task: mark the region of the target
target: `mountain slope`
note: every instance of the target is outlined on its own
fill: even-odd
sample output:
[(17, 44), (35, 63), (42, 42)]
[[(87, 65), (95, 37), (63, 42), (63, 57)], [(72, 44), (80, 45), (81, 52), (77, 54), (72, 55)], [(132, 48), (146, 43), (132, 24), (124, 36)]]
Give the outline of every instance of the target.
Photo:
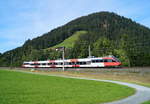
[(79, 38), (80, 36), (87, 33), (86, 31), (78, 31), (73, 34), (73, 35), (66, 39), (62, 42), (61, 43), (56, 45), (50, 48), (56, 48), (64, 46), (64, 47), (69, 48), (73, 48), (73, 47), (75, 43)]
[[(66, 58), (72, 58), (87, 57), (88, 55), (88, 45), (91, 45), (92, 55), (97, 56), (102, 56), (111, 54), (117, 56), (123, 63), (123, 65), (130, 66), (149, 66), (150, 64), (150, 60), (149, 62), (150, 56), (150, 29), (139, 24), (135, 22), (130, 19), (118, 15), (114, 13), (106, 12), (98, 12), (100, 13), (95, 13), (85, 16), (76, 19), (70, 22), (63, 26), (57, 28), (39, 37), (35, 38), (31, 40), (27, 40), (24, 44), (24, 45), (13, 50), (6, 52), (0, 56), (0, 66), (9, 66), (11, 62), (13, 66), (20, 66), (24, 60), (28, 61), (29, 60), (45, 60), (49, 58), (52, 59), (56, 59), (61, 57), (61, 52), (56, 52), (52, 49), (48, 47), (54, 47), (59, 46), (65, 44), (66, 46), (66, 40), (64, 39), (69, 39), (70, 41), (69, 37), (76, 33), (78, 31), (85, 31), (87, 32), (79, 36), (79, 37), (71, 47), (73, 48), (66, 49)], [(49, 50), (44, 50), (47, 49)]]

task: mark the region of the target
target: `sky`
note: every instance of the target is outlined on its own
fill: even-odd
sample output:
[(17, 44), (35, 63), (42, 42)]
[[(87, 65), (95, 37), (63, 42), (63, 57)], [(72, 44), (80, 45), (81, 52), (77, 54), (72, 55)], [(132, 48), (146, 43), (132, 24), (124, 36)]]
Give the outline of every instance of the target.
[(53, 29), (65, 24), (70, 21), (79, 17), (87, 15), (93, 13), (103, 11), (107, 11), (117, 13), (117, 14), (131, 19), (136, 22), (146, 26), (146, 27), (150, 28), (150, 4), (149, 0), (1, 0), (0, 5), (0, 53), (3, 53), (7, 51), (18, 47), (22, 45), (26, 40), (34, 38), (50, 31)]

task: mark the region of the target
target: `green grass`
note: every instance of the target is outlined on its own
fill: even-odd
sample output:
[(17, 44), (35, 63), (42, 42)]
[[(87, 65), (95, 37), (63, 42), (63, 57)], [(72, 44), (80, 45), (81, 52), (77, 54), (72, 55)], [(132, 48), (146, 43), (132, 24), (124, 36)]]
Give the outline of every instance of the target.
[(86, 31), (80, 31), (76, 32), (70, 37), (66, 39), (61, 43), (51, 48), (55, 48), (65, 46), (67, 48), (72, 48), (75, 43), (75, 40), (76, 42), (79, 38), (79, 36), (87, 33)]
[(150, 101), (146, 101), (148, 102), (141, 103), (144, 104), (150, 104)]
[(66, 78), (50, 76), (42, 75), (31, 74), (19, 72), (12, 71), (0, 70), (0, 104), (97, 104), (101, 103), (120, 99), (126, 97), (135, 93), (135, 90), (126, 86), (110, 83), (96, 81), (79, 79)]

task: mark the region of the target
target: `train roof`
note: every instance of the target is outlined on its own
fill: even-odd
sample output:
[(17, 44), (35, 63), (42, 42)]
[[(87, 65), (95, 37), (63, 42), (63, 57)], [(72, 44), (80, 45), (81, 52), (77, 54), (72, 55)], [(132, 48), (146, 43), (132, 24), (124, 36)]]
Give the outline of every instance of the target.
[[(86, 58), (72, 59), (65, 59), (65, 62), (71, 62), (84, 61), (89, 61), (99, 59), (114, 59), (119, 60), (115, 57), (113, 56), (108, 55), (110, 56), (100, 57), (92, 57)], [(63, 60), (61, 59), (57, 59), (59, 60), (52, 60), (38, 61), (27, 61), (29, 62), (25, 61), (24, 63), (43, 63), (56, 62), (63, 62)]]

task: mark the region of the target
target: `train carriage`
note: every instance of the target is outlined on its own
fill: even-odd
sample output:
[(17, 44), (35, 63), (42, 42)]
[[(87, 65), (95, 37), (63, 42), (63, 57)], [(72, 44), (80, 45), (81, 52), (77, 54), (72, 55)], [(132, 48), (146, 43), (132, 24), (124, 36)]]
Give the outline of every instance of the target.
[(56, 68), (63, 67), (70, 68), (79, 67), (83, 68), (98, 67), (117, 67), (121, 65), (121, 63), (118, 59), (113, 56), (109, 56), (105, 57), (99, 57), (89, 58), (75, 59), (71, 59), (59, 60), (55, 60), (39, 61), (34, 61), (24, 62), (22, 66), (22, 67), (27, 68)]

